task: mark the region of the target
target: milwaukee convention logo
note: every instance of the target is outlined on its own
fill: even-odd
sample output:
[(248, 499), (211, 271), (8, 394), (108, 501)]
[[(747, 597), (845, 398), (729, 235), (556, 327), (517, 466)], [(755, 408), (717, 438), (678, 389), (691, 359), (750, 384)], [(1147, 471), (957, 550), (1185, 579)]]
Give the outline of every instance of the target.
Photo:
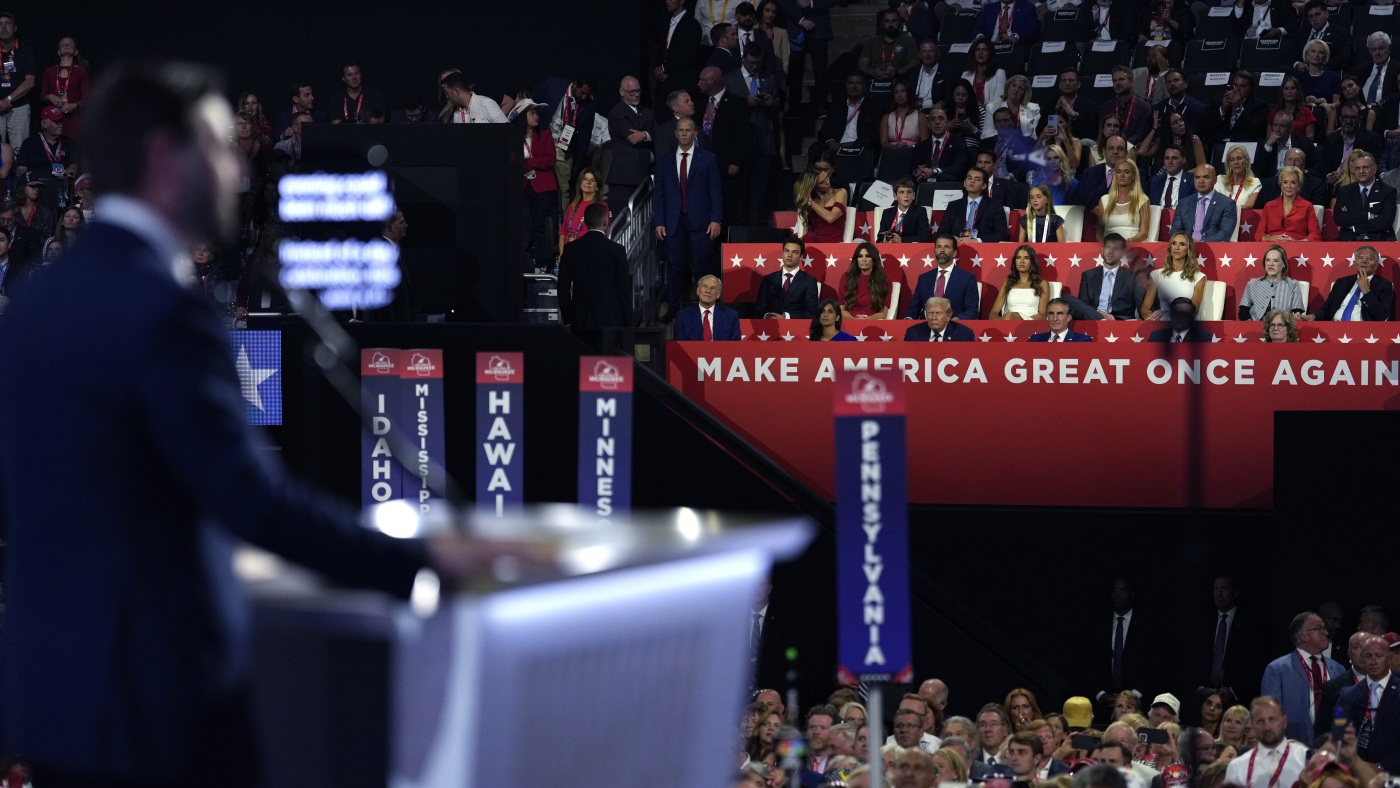
[(883, 381), (869, 375), (862, 373), (855, 376), (852, 382), (851, 391), (845, 395), (845, 403), (852, 405), (858, 405), (861, 411), (868, 413), (884, 413), (889, 406), (893, 404), (895, 398), (887, 389)]

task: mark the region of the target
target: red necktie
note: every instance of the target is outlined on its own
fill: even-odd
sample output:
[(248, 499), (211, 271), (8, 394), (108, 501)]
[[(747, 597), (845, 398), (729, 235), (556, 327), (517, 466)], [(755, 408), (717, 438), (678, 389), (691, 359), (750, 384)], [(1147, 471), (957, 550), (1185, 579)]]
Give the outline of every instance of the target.
[(688, 173), (687, 158), (689, 154), (686, 152), (681, 152), (681, 159), (679, 179), (681, 194), (681, 205), (682, 213), (688, 213), (688, 197), (687, 199)]
[(1325, 683), (1317, 655), (1312, 655), (1310, 668), (1311, 676), (1313, 703), (1315, 716), (1320, 717), (1322, 713), (1321, 702), (1321, 693), (1324, 682)]
[(940, 270), (937, 277), (934, 296), (940, 298), (944, 297), (946, 286), (946, 277), (944, 271)]
[(1163, 202), (1163, 209), (1168, 210), (1173, 209), (1175, 187), (1174, 183), (1177, 176), (1169, 176), (1167, 188)]
[(793, 274), (789, 273), (785, 273), (784, 278), (783, 291), (784, 295), (787, 295), (789, 291), (792, 282)]
[(703, 317), (702, 336), (702, 341), (713, 341), (713, 337), (710, 313), (710, 309), (705, 309)]
[(1007, 38), (1010, 30), (1011, 22), (1011, 6), (1007, 4), (1003, 4), (998, 26), (997, 35), (997, 40), (1003, 40)]
[(1052, 341), (1056, 342), (1060, 342), (1062, 337), (1058, 334), (1053, 334), (1052, 337)]
[(902, 225), (903, 215), (899, 214), (891, 229), (892, 232), (898, 233), (902, 230)]

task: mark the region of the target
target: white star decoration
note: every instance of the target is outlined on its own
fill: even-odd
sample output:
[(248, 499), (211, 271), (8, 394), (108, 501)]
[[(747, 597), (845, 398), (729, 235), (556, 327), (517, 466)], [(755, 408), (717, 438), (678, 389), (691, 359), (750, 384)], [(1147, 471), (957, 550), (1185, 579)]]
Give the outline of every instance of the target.
[(1254, 255), (1250, 254), (1245, 257), (1246, 267), (1254, 267), (1258, 259)]
[(1319, 335), (1313, 338), (1314, 343), (1322, 343), (1326, 341), (1325, 337)]
[(763, 267), (767, 259), (760, 255), (755, 258), (756, 267)]
[(1072, 255), (1069, 259), (1071, 263), (1071, 267), (1080, 267), (1081, 258), (1077, 255)]
[(1240, 230), (1242, 234), (1247, 233), (1252, 233), (1252, 224), (1245, 222), (1241, 222), (1240, 226)]
[(1348, 335), (1344, 334), (1337, 340), (1343, 344), (1347, 344), (1351, 342), (1351, 338)]
[(907, 255), (902, 255), (898, 258), (897, 258), (900, 263), (902, 268), (907, 268), (909, 263), (910, 259)]
[(1400, 344), (1400, 335), (1398, 335), (1392, 339), (1392, 342), (1396, 344)]
[(766, 341), (771, 337), (764, 332), (762, 332), (757, 335), (757, 339), (761, 341)]
[(1053, 255), (1047, 255), (1045, 259), (1047, 267), (1055, 267), (1055, 263), (1056, 259)]
[(732, 267), (741, 267), (742, 263), (742, 258), (737, 254), (730, 259), (732, 263)]
[(1008, 258), (1003, 255), (999, 255), (995, 258), (997, 262), (997, 267), (1005, 267)]
[(863, 334), (857, 334), (856, 336), (856, 340), (862, 342), (866, 341), (867, 337)]
[(893, 339), (893, 335), (889, 334), (890, 333), (885, 333), (879, 338), (883, 341), (890, 341)]
[[(1321, 259), (1323, 263), (1324, 267), (1332, 267), (1333, 262), (1334, 258), (1329, 254), (1325, 254)], [(1305, 264), (1300, 255), (1299, 264), (1304, 266)]]
[(1140, 335), (1132, 335), (1131, 340), (1135, 343), (1141, 343), (1145, 338)]
[(1231, 259), (1228, 255), (1222, 255), (1218, 258), (1220, 267), (1227, 267), (1230, 265)]
[(1212, 336), (1211, 341), (1213, 343), (1217, 343), (1221, 342), (1221, 337), (1217, 336)]
[(803, 261), (805, 267), (811, 267), (814, 259), (810, 256), (804, 256)]
[(863, 224), (859, 227), (863, 236), (868, 237), (872, 229), (871, 225), (867, 224)]
[(1235, 342), (1240, 343), (1244, 343), (1249, 340), (1242, 334), (1238, 334), (1234, 339)]
[(1015, 342), (1017, 338), (1013, 335), (1008, 334), (1008, 335), (1004, 337), (1004, 340), (1009, 343), (1010, 342)]
[(1118, 341), (1118, 337), (1114, 334), (1111, 333), (1104, 337), (1105, 341), (1110, 343), (1114, 343)]
[(240, 347), (236, 362), (236, 368), (239, 379), (242, 396), (250, 403), (260, 411), (265, 409), (259, 390), (259, 386), (278, 371), (274, 368), (266, 369), (253, 368), (249, 359), (246, 347)]
[(1197, 254), (1197, 261), (1198, 267), (1204, 266), (1207, 259), (1202, 255)]
[(926, 255), (922, 260), (925, 268), (932, 268), (934, 260), (931, 256)]
[(989, 334), (985, 332), (977, 338), (982, 342), (989, 342), (993, 338)]
[(1374, 344), (1380, 340), (1373, 335), (1369, 335), (1365, 341), (1369, 344)]
[(837, 258), (833, 255), (829, 255), (826, 259), (829, 266), (834, 266), (837, 262)]
[(972, 265), (975, 267), (981, 267), (982, 259), (979, 255), (974, 255), (971, 259)]
[[(1155, 261), (1155, 257), (1151, 254), (1147, 254), (1144, 259), (1146, 266), (1150, 268), (1154, 265)], [(1102, 259), (1100, 255), (1099, 262), (1102, 263)]]
[(789, 332), (781, 337), (786, 341), (791, 341), (795, 336)]

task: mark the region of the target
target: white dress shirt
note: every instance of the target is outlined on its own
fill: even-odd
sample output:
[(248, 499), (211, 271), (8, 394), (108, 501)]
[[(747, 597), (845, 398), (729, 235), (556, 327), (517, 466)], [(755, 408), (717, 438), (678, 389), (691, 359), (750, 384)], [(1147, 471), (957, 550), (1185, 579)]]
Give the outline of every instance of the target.
[[(1284, 739), (1271, 748), (1260, 744), (1252, 751), (1233, 759), (1227, 767), (1225, 782), (1247, 788), (1270, 788), (1271, 779), (1278, 768), (1280, 758), (1284, 758), (1284, 765), (1277, 780), (1273, 782), (1272, 788), (1289, 788), (1297, 779), (1305, 765), (1307, 749), (1305, 745)], [(1252, 780), (1248, 780), (1250, 759), (1255, 758)]]

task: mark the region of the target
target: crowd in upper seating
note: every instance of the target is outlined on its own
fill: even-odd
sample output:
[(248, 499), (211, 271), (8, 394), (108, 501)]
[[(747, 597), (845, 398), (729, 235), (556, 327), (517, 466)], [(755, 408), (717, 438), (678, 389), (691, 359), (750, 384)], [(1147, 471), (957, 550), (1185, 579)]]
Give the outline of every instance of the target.
[[(1164, 665), (1150, 613), (1135, 608), (1135, 589), (1126, 578), (1114, 579), (1110, 594), (1113, 611), (1085, 628), (1075, 694), (1060, 704), (1021, 686), (998, 698), (949, 704), (957, 683), (931, 677), (900, 698), (880, 721), (884, 742), (871, 742), (867, 686), (842, 686), (801, 714), (775, 687), (756, 690), (741, 719), (736, 788), (771, 788), (800, 782), (803, 786), (871, 786), (868, 763), (877, 750), (889, 786), (915, 788), (982, 783), (988, 788), (1026, 788), (1035, 783), (1058, 788), (1381, 788), (1400, 767), (1400, 685), (1393, 679), (1400, 667), (1400, 641), (1381, 607), (1363, 607), (1354, 633), (1342, 628), (1342, 606), (1330, 601), (1292, 618), (1287, 635), (1294, 648), (1281, 656), (1269, 653), (1251, 611), (1239, 609), (1233, 578), (1214, 580), (1215, 621), (1191, 665), (1190, 688), (1176, 688), (1167, 677), (1174, 666)], [(807, 751), (791, 745), (793, 738), (806, 739)]]

